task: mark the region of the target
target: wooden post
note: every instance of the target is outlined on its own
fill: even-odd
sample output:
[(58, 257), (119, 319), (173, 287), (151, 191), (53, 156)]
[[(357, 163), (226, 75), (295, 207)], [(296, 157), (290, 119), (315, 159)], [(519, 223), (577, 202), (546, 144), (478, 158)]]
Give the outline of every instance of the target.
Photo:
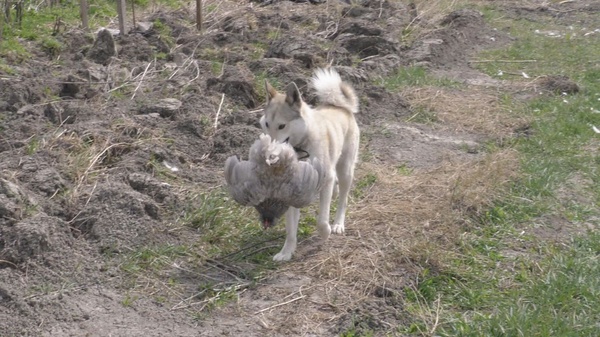
[(9, 23), (11, 22), (10, 15), (11, 2), (9, 0), (5, 0), (3, 6), (3, 14), (5, 17), (7, 23)]
[(196, 11), (197, 29), (200, 33), (202, 30), (202, 25), (203, 21), (202, 14), (202, 0), (196, 0), (196, 7), (197, 5)]
[(5, 17), (3, 7), (0, 11), (0, 43), (2, 42)]
[(135, 8), (135, 4), (133, 0), (131, 1), (132, 17), (132, 22), (133, 28), (131, 29), (137, 29), (136, 23)]
[(83, 29), (87, 31), (89, 30), (88, 11), (88, 1), (86, 0), (80, 0), (80, 16), (82, 21), (82, 25)]
[(125, 0), (116, 0), (117, 2), (117, 10), (118, 14), (119, 26), (120, 34), (123, 35), (127, 35), (126, 32), (125, 27), (125, 23), (126, 7)]

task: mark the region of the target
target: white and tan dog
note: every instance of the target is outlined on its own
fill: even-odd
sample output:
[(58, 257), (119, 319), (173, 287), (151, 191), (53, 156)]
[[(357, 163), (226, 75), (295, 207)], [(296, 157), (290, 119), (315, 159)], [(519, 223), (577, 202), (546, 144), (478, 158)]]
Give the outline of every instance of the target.
[[(331, 233), (343, 233), (348, 196), (352, 184), (359, 146), (359, 130), (354, 114), (358, 112), (359, 102), (354, 90), (350, 85), (342, 81), (340, 76), (334, 69), (316, 69), (311, 81), (321, 104), (313, 109), (304, 102), (296, 85), (292, 82), (286, 88), (285, 94), (277, 92), (266, 80), (267, 104), (260, 122), (263, 130), (278, 142), (287, 142), (295, 148), (300, 158), (307, 157), (319, 159), (323, 166), (325, 174), (323, 185), (319, 198), (319, 210), (317, 220), (317, 229), (322, 239), (326, 240)], [(301, 210), (291, 207), (286, 213), (286, 239), (282, 250), (273, 257), (274, 261), (288, 261), (297, 247), (297, 229)], [(336, 182), (339, 186), (339, 199), (334, 221), (331, 227), (329, 223), (330, 207)]]

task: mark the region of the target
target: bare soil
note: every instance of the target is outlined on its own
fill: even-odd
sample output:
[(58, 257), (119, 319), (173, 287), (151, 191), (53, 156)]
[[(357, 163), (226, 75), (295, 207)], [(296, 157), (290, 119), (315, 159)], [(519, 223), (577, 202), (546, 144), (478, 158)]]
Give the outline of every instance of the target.
[[(469, 226), (467, 214), (488, 203), (473, 193), (457, 194), (457, 182), (468, 174), (484, 181), (489, 178), (467, 168), (477, 164), (499, 167), (490, 174), (509, 175), (516, 158), (507, 152), (490, 159), (481, 149), (484, 143), (523, 135), (528, 121), (504, 116), (498, 92), (515, 90), (511, 83), (502, 83), (476, 71), (469, 61), (477, 51), (507, 45), (513, 39), (502, 30), (490, 28), (476, 10), (458, 10), (433, 21), (404, 2), (364, 0), (350, 6), (343, 1), (307, 2), (277, 1), (265, 5), (255, 2), (223, 1), (207, 16), (205, 33), (194, 31), (193, 9), (151, 12), (137, 21), (160, 22), (169, 30), (133, 31), (114, 40), (94, 45), (96, 37), (69, 26), (56, 37), (66, 46), (59, 55), (49, 55), (34, 43), (27, 46), (35, 57), (25, 61), (6, 59), (14, 72), (0, 72), (0, 335), (4, 336), (208, 336), (231, 335), (258, 336), (332, 336), (348, 330), (386, 333), (410, 320), (404, 306), (404, 288), (412, 286), (423, 263), (435, 271), (435, 259), (428, 260), (428, 243), (447, 244), (456, 233), (447, 233), (447, 223)], [(356, 180), (375, 174), (378, 181), (350, 206), (348, 232), (322, 243), (313, 235), (302, 241), (292, 261), (281, 265), (251, 285), (241, 278), (244, 264), (202, 269), (183, 256), (165, 268), (159, 278), (139, 276), (134, 283), (123, 269), (124, 257), (150, 245), (194, 245), (204, 234), (186, 225), (181, 214), (198, 205), (197, 195), (222, 186), (222, 166), (228, 155), (244, 155), (260, 133), (258, 122), (264, 101), (262, 79), (267, 78), (280, 87), (294, 80), (310, 103), (315, 101), (306, 84), (314, 67), (335, 64), (344, 78), (354, 84), (361, 98), (362, 154)], [(458, 88), (422, 88), (396, 93), (378, 85), (380, 78), (393, 74), (399, 66), (421, 65), (437, 76), (448, 76), (464, 84)], [(534, 20), (538, 16), (555, 15), (569, 23), (578, 12), (597, 13), (600, 9), (593, 1), (577, 1), (543, 9), (543, 5), (506, 4), (507, 15)], [(195, 296), (201, 284), (214, 275), (232, 280), (233, 299), (209, 308)], [(549, 94), (577, 89), (567, 79), (549, 76), (542, 87)], [(424, 28), (413, 42), (402, 41), (402, 30), (409, 26)], [(425, 123), (412, 121), (425, 112), (436, 115)], [(281, 239), (264, 245), (282, 245)]]

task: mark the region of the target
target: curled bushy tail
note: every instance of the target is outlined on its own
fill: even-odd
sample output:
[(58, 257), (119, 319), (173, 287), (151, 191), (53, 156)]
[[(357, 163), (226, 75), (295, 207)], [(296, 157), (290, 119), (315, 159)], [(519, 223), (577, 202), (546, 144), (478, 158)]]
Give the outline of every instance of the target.
[(332, 68), (323, 69), (323, 67), (315, 70), (312, 80), (312, 84), (321, 103), (328, 104), (346, 109), (353, 113), (357, 113), (359, 109), (359, 101), (352, 86), (345, 82), (343, 82), (339, 74)]

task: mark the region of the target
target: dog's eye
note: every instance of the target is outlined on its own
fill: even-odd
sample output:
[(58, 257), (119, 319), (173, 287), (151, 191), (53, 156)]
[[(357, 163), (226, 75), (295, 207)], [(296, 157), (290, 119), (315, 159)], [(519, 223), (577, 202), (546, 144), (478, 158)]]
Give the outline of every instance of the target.
[(270, 123), (266, 122), (265, 123), (266, 128), (269, 128), (269, 124)]
[(282, 125), (279, 125), (278, 129), (280, 130), (284, 129), (286, 125), (284, 124), (280, 124)]

